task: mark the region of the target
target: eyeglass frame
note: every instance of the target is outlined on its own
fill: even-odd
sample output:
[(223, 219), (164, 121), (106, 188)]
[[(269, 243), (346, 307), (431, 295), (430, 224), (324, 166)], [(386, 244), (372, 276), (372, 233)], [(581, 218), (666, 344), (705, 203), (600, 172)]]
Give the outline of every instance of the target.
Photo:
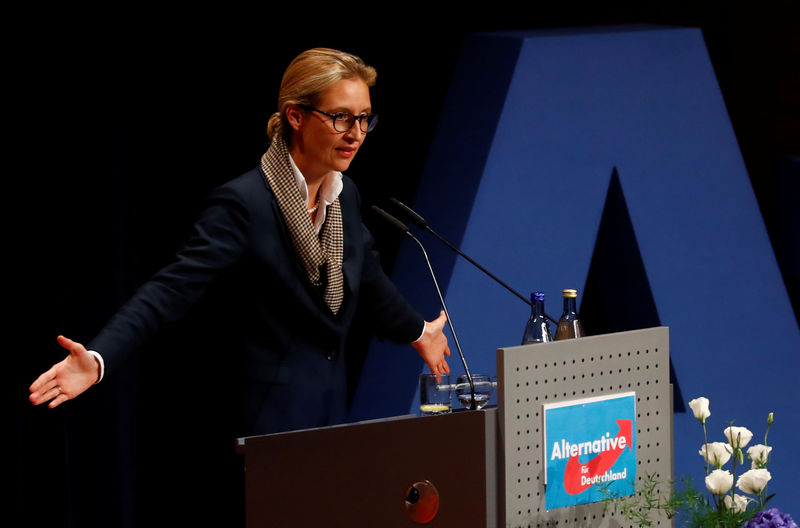
[[(357, 121), (359, 124), (359, 128), (363, 134), (374, 130), (378, 120), (378, 115), (370, 113), (369, 114), (355, 115), (349, 112), (339, 112), (335, 114), (329, 113), (306, 104), (297, 104), (297, 106), (306, 110), (310, 110), (324, 115), (332, 119), (332, 125), (335, 131), (339, 133), (346, 133), (350, 131)], [(343, 118), (345, 116), (351, 116), (353, 119), (353, 123), (345, 130), (339, 130), (336, 126), (337, 121)], [(365, 119), (369, 119), (370, 117), (374, 117), (371, 126), (368, 120), (366, 124), (368, 130), (366, 130), (361, 126)]]

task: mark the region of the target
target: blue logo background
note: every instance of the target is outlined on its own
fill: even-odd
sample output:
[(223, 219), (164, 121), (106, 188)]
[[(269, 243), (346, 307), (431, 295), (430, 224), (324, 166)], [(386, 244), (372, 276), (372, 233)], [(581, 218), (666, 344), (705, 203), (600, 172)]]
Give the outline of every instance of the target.
[[(633, 494), (636, 477), (636, 417), (634, 392), (605, 399), (584, 399), (544, 406), (545, 456), (546, 479), (545, 506), (547, 510), (602, 500), (607, 497), (598, 487), (605, 487), (609, 493), (622, 496)], [(592, 452), (588, 445), (584, 445), (577, 460), (582, 466), (599, 456), (608, 460), (616, 457), (615, 450), (610, 448), (609, 441), (616, 438), (621, 432), (618, 420), (630, 420), (630, 446), (626, 446), (613, 464), (599, 473), (607, 476), (608, 480), (590, 485), (584, 491), (573, 494), (569, 493), (570, 485), (565, 486), (565, 474), (572, 452), (571, 445), (592, 442), (595, 449), (607, 448), (605, 453)], [(585, 477), (593, 476), (573, 466), (571, 475), (575, 477), (576, 469)]]

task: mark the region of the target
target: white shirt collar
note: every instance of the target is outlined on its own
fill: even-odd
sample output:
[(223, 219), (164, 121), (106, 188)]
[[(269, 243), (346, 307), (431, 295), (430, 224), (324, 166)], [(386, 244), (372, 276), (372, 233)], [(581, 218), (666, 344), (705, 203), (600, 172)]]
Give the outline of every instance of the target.
[[(335, 171), (331, 171), (324, 179), (321, 184), (319, 192), (319, 207), (315, 218), (314, 227), (318, 234), (326, 218), (327, 207), (337, 199), (343, 188), (342, 176), (341, 172)], [(306, 204), (308, 203), (308, 188), (305, 178), (289, 154), (289, 160), (294, 173), (296, 183), (303, 199)]]

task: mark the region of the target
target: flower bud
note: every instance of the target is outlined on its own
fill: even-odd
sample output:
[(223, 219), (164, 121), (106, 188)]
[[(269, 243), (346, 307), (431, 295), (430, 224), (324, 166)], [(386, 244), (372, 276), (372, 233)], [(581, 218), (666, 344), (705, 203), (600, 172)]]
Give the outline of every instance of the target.
[(739, 476), (737, 482), (737, 486), (742, 492), (754, 494), (758, 494), (766, 487), (767, 483), (771, 478), (771, 475), (767, 469), (752, 469)]
[(731, 458), (731, 448), (726, 443), (720, 442), (711, 442), (713, 443), (703, 444), (700, 449), (699, 454), (704, 457), (705, 461), (710, 465), (712, 465), (719, 469), (723, 465)]
[(771, 412), (768, 414), (767, 421), (767, 425), (770, 426), (773, 424), (774, 420), (774, 414), (775, 413)]
[(733, 476), (729, 471), (718, 469), (716, 469), (707, 476), (705, 480), (706, 487), (711, 494), (722, 495), (729, 491), (733, 485)]
[(730, 495), (726, 495), (724, 498), (724, 503), (726, 508), (731, 511), (735, 513), (741, 513), (745, 512), (748, 503), (748, 499), (744, 496), (735, 494), (732, 501)]
[(724, 434), (731, 446), (735, 448), (741, 448), (746, 446), (753, 437), (753, 433), (744, 427), (729, 426), (724, 430)]
[(768, 458), (772, 448), (771, 446), (766, 446), (761, 444), (757, 444), (747, 448), (748, 457), (752, 462), (751, 469), (757, 469), (765, 467), (767, 464)]
[(706, 397), (702, 397), (691, 400), (688, 404), (692, 410), (695, 418), (704, 424), (706, 419), (711, 415), (709, 408), (709, 401)]

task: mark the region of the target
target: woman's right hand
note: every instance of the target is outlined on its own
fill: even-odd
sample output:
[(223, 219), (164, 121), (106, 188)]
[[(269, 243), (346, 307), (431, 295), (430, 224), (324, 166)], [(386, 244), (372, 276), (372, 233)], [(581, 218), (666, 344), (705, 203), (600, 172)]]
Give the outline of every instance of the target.
[(69, 351), (69, 355), (62, 361), (54, 365), (47, 371), (38, 377), (30, 387), (31, 394), (29, 399), (35, 406), (50, 400), (49, 407), (53, 408), (64, 402), (77, 396), (96, 383), (100, 375), (100, 366), (98, 360), (81, 344), (73, 341), (63, 336), (58, 336), (58, 343), (64, 348)]

